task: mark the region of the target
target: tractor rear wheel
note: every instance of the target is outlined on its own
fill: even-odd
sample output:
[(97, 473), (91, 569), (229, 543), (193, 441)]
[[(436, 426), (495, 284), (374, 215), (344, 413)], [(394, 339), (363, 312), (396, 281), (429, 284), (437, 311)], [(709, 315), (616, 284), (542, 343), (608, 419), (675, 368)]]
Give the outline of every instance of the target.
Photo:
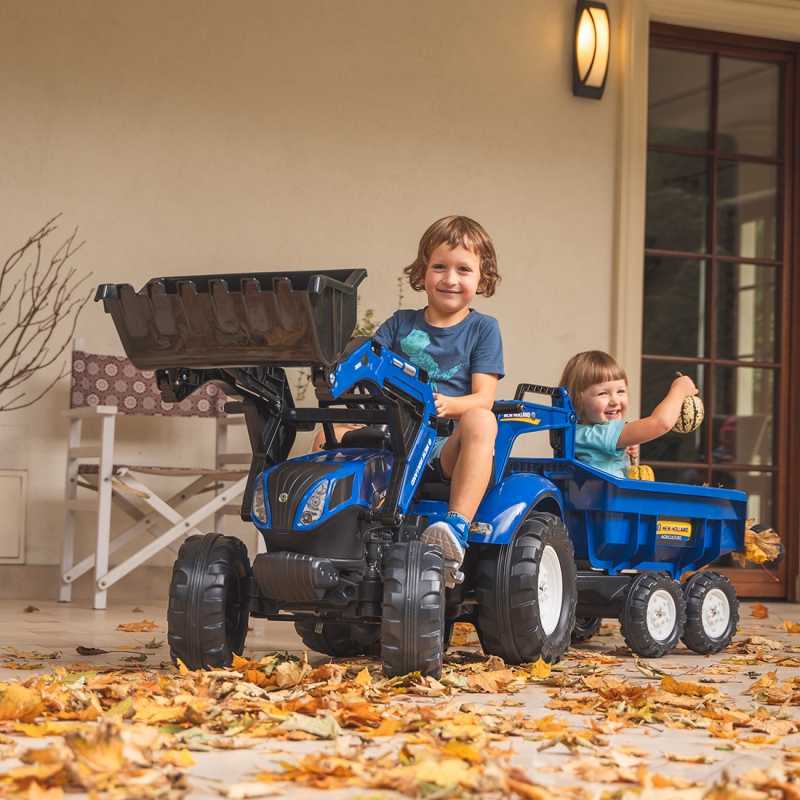
[(556, 662), (569, 647), (574, 624), (577, 597), (575, 564), (572, 544), (563, 521), (551, 513), (532, 512), (522, 524), (509, 545), (484, 546), (478, 563), (477, 584), (478, 608), (477, 629), (484, 653), (502, 657), (507, 663), (516, 664), (541, 658), (550, 663)]
[(169, 593), (168, 620), (168, 639), (171, 657), (175, 663), (179, 659), (190, 669), (222, 667), (230, 665), (234, 654), (242, 654), (247, 631), (249, 616), (249, 589), (251, 569), (245, 545), (240, 539), (216, 533), (188, 537), (181, 547), (174, 565)]
[(628, 647), (636, 654), (643, 657), (660, 657), (673, 649), (683, 634), (686, 618), (686, 605), (680, 585), (665, 573), (641, 573), (633, 581), (628, 592), (620, 618), (622, 634)]
[(689, 649), (701, 654), (717, 653), (727, 647), (736, 631), (739, 618), (738, 609), (739, 605), (734, 587), (728, 578), (715, 572), (701, 572), (693, 575), (682, 587), (686, 601), (686, 624), (682, 639)]

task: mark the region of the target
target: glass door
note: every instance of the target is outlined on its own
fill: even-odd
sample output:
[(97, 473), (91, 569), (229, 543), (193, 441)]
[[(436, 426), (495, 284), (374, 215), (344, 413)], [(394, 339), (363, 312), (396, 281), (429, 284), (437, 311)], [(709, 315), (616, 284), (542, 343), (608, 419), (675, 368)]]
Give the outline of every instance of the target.
[[(742, 489), (749, 494), (749, 515), (758, 523), (786, 533), (788, 499), (786, 425), (789, 396), (789, 302), (791, 290), (791, 234), (784, 222), (792, 179), (786, 153), (792, 130), (787, 81), (791, 57), (784, 51), (737, 45), (728, 34), (721, 43), (705, 32), (653, 27), (650, 51), (642, 377), (642, 409), (645, 414), (661, 400), (678, 370), (694, 378), (706, 407), (706, 421), (694, 435), (670, 434), (642, 447), (642, 462), (654, 465), (657, 479)], [(741, 570), (724, 558), (717, 566), (732, 576), (741, 595), (783, 597), (786, 592), (786, 562)]]

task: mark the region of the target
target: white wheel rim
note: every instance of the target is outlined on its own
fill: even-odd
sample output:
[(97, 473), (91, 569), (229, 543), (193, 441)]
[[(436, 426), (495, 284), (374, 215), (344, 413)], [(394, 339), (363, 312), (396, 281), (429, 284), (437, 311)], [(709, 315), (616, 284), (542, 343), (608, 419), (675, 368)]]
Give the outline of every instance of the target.
[(539, 565), (538, 578), (538, 599), (540, 618), (543, 630), (546, 635), (552, 634), (556, 629), (561, 613), (563, 598), (563, 581), (562, 572), (558, 555), (551, 546), (545, 546)]
[(650, 597), (647, 607), (647, 626), (650, 636), (655, 640), (661, 642), (668, 639), (674, 630), (677, 618), (677, 613), (674, 599), (670, 593), (663, 589), (657, 589)]
[(718, 639), (724, 634), (728, 627), (731, 614), (730, 604), (727, 596), (721, 589), (712, 588), (707, 593), (703, 601), (701, 609), (701, 621), (705, 634), (711, 638)]

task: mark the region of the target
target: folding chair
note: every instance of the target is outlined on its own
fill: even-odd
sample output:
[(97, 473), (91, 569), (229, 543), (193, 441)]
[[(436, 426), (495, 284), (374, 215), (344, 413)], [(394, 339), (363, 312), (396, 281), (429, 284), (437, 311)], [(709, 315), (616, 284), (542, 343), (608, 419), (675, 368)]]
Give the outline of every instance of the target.
[[(59, 601), (70, 602), (73, 582), (94, 567), (94, 609), (106, 609), (108, 588), (166, 547), (177, 551), (180, 538), (199, 531), (196, 527), (213, 515), (216, 530), (224, 514), (240, 514), (236, 500), (244, 491), (252, 453), (227, 453), (229, 426), (243, 424), (242, 416), (227, 415), (224, 410), (225, 394), (216, 386), (209, 383), (178, 404), (162, 402), (153, 371), (140, 371), (127, 358), (89, 353), (77, 346), (73, 351), (70, 410), (63, 412), (70, 420), (66, 472), (65, 513)], [(117, 415), (212, 417), (216, 420), (214, 467), (194, 468), (116, 463), (114, 451)], [(95, 552), (75, 563), (76, 513), (89, 512), (96, 516)], [(144, 482), (149, 476), (182, 478), (190, 481), (167, 499), (162, 497)], [(109, 567), (110, 555), (145, 534), (154, 538), (115, 566)], [(134, 522), (114, 538), (110, 537), (112, 504), (119, 506)], [(100, 445), (82, 445), (83, 422), (97, 419), (100, 424)], [(211, 491), (212, 497), (189, 514), (181, 510), (193, 497)], [(94, 492), (94, 497), (78, 493), (79, 488)], [(165, 520), (169, 528), (160, 530)]]

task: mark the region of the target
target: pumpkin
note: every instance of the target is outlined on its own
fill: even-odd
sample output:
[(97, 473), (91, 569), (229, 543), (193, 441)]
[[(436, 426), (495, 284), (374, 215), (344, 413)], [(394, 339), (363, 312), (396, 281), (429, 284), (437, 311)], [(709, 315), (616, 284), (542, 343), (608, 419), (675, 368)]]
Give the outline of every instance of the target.
[(654, 471), (650, 465), (632, 464), (627, 467), (626, 473), (628, 478), (634, 480), (655, 481)]
[(683, 402), (679, 416), (672, 430), (678, 433), (691, 433), (698, 429), (704, 418), (704, 408), (702, 400), (697, 396), (692, 395), (685, 398)]

